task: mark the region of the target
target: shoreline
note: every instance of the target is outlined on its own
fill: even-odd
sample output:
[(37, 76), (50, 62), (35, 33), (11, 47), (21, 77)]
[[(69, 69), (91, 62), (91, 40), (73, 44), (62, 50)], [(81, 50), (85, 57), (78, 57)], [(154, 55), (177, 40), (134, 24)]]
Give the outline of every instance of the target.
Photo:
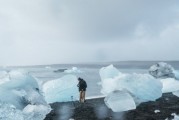
[[(123, 112), (114, 112), (105, 105), (104, 101), (104, 97), (87, 99), (85, 103), (80, 103), (77, 101), (72, 102), (68, 102), (54, 103), (50, 104), (53, 110), (48, 114), (44, 120), (164, 120), (168, 117), (168, 120), (172, 119), (174, 117), (170, 114), (174, 113), (179, 114), (179, 98), (175, 96), (171, 93), (166, 93), (164, 94), (163, 94), (161, 98), (160, 98), (155, 101), (151, 101), (143, 103), (142, 103), (134, 110), (127, 111)], [(159, 110), (160, 112), (155, 113), (155, 110)]]

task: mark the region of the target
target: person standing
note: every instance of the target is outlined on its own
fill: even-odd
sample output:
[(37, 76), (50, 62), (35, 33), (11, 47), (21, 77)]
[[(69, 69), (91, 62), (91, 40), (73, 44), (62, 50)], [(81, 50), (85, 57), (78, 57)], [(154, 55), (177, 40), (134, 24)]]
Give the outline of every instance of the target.
[(85, 103), (85, 94), (87, 86), (87, 84), (85, 80), (79, 77), (78, 80), (79, 82), (77, 86), (79, 87), (79, 92), (80, 94), (79, 101), (83, 103), (84, 101)]

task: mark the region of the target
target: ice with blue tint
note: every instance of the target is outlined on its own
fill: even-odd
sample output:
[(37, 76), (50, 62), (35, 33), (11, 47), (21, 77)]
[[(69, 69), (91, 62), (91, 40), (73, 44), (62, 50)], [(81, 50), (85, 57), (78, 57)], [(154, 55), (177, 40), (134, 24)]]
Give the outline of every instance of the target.
[(175, 78), (167, 78), (159, 80), (161, 81), (163, 85), (162, 92), (165, 93), (177, 91), (179, 90), (179, 81), (174, 79)]
[(134, 74), (127, 74), (124, 76), (120, 76), (116, 79), (118, 79), (118, 87), (123, 89), (127, 89), (131, 94), (135, 96), (136, 99), (137, 97), (139, 101), (143, 102), (150, 101), (154, 101), (158, 98), (162, 96), (162, 90), (161, 92), (162, 86), (162, 85), (160, 81), (158, 81), (151, 76), (147, 74), (138, 74), (132, 73)]
[(174, 70), (173, 72), (175, 75), (176, 80), (179, 80), (179, 71), (178, 70)]
[(45, 96), (45, 98), (48, 103), (59, 102), (69, 101), (76, 100), (78, 97), (78, 91), (77, 87), (78, 81), (76, 76), (72, 75), (66, 75), (63, 77), (58, 79), (47, 81), (48, 82), (44, 83), (43, 87), (43, 91)]
[(109, 67), (105, 67), (101, 68), (99, 74), (100, 74), (101, 80), (103, 80), (116, 77), (117, 76), (120, 74), (121, 74), (118, 69), (117, 69), (112, 65), (107, 66)]
[(158, 62), (160, 63), (157, 63), (151, 66), (149, 70), (149, 73), (153, 76), (155, 77), (162, 82), (163, 86), (162, 91), (164, 93), (172, 92), (175, 95), (179, 97), (179, 71), (175, 70), (172, 66), (168, 64), (163, 62)]
[[(7, 120), (16, 120), (14, 119), (21, 120), (43, 120), (48, 113), (49, 113), (51, 109), (50, 107), (45, 100), (40, 91), (37, 82), (35, 78), (34, 78), (26, 72), (24, 71), (11, 71), (5, 72), (7, 71), (1, 71), (0, 74), (0, 118)], [(23, 110), (27, 110), (26, 111), (31, 109), (33, 108), (35, 110), (32, 111), (26, 112)], [(38, 107), (36, 106), (43, 106), (43, 110)], [(38, 108), (38, 112), (37, 110)]]
[[(112, 92), (113, 92), (117, 90), (121, 91), (126, 90), (132, 97), (136, 104), (143, 102), (149, 101), (153, 101), (162, 96), (162, 84), (161, 82), (150, 75), (148, 74), (135, 74), (137, 73), (129, 74), (125, 74), (118, 71), (114, 66), (110, 65), (111, 66), (104, 67), (100, 69), (100, 75), (102, 83), (102, 88), (101, 92), (106, 95), (108, 95)], [(116, 73), (114, 74), (113, 75), (113, 70)], [(111, 104), (113, 103), (111, 100)], [(126, 104), (125, 106), (127, 107)], [(120, 112), (119, 110), (118, 112)]]
[(134, 109), (136, 109), (136, 106), (134, 101), (131, 95), (126, 91), (125, 90), (121, 91), (117, 90), (119, 91), (114, 91), (107, 95), (104, 100), (106, 105), (110, 108), (113, 110), (111, 111), (117, 112), (122, 111), (126, 111)]
[(0, 102), (0, 119), (3, 120), (25, 120), (23, 112), (21, 110), (17, 109), (16, 108), (14, 105), (8, 103)]
[(43, 113), (49, 113), (49, 108), (47, 106), (40, 104), (33, 104), (35, 105), (30, 104), (28, 105), (23, 109), (23, 113), (25, 117), (25, 120), (43, 120), (46, 116), (47, 115)]

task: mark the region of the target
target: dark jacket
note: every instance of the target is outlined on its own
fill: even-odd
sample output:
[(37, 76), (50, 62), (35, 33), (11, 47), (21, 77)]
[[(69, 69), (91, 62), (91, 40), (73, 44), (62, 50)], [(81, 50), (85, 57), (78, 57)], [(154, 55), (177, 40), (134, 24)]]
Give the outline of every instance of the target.
[(87, 85), (86, 81), (84, 80), (80, 80), (77, 86), (79, 87), (79, 91), (86, 91)]

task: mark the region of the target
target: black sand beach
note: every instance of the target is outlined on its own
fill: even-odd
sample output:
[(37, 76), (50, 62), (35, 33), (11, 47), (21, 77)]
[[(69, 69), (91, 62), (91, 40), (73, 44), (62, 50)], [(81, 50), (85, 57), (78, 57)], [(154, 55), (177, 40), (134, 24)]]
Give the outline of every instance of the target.
[[(45, 120), (165, 120), (167, 117), (169, 120), (173, 118), (172, 113), (174, 113), (179, 114), (179, 98), (170, 93), (166, 93), (168, 94), (163, 94), (163, 96), (155, 101), (155, 102), (152, 101), (143, 103), (138, 106), (135, 110), (125, 111), (127, 112), (121, 112), (115, 113), (108, 109), (104, 102), (104, 98), (99, 98), (87, 100), (86, 101), (85, 103), (78, 103), (77, 101), (73, 102), (55, 103), (51, 104), (51, 106), (53, 110), (46, 116)], [(158, 110), (161, 112), (156, 113), (153, 111)]]

